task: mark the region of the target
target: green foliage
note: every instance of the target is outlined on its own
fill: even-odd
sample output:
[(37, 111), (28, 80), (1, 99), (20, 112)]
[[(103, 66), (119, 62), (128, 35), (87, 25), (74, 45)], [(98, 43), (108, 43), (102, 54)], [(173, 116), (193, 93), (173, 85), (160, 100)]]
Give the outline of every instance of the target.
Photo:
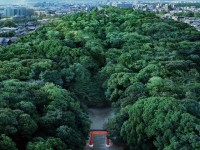
[(31, 65), (31, 71), (30, 75), (31, 73), (31, 78), (36, 79), (37, 80), (41, 78), (39, 78), (41, 73), (44, 72), (49, 69), (53, 66), (53, 64), (51, 60), (45, 60), (43, 61), (36, 62)]
[(128, 120), (129, 116), (128, 113), (129, 107), (124, 107), (126, 108), (122, 108), (119, 113), (116, 114), (115, 117), (109, 119), (108, 123), (104, 125), (104, 128), (108, 130), (110, 134), (110, 140), (111, 138), (113, 142), (117, 144), (121, 144), (119, 143), (123, 144), (125, 142), (122, 137), (120, 133), (121, 130), (118, 129), (121, 129), (122, 126), (125, 121)]
[(17, 116), (14, 110), (8, 109), (10, 108), (6, 108), (4, 109), (0, 109), (0, 113), (1, 111), (0, 116), (1, 120), (0, 133), (3, 133), (7, 135), (13, 135), (17, 133), (17, 124), (18, 126)]
[(11, 20), (7, 20), (3, 21), (0, 21), (0, 26), (3, 27), (16, 27), (15, 22), (14, 22)]
[(36, 107), (32, 102), (22, 101), (18, 103), (17, 102), (16, 107), (28, 114), (33, 115), (36, 113)]
[(17, 150), (16, 145), (12, 140), (12, 139), (7, 136), (3, 134), (1, 134), (0, 139), (0, 149), (3, 150)]
[(187, 7), (196, 6), (194, 7), (199, 8), (200, 6), (200, 4), (198, 3), (177, 3), (176, 5), (180, 7)]
[(81, 149), (79, 150), (83, 149), (83, 145), (78, 145), (75, 143), (84, 143), (84, 141), (80, 141), (83, 139), (81, 139), (81, 135), (79, 134), (77, 134), (77, 132), (71, 128), (68, 127), (64, 125), (65, 126), (60, 126), (57, 130), (57, 136), (61, 139), (68, 145), (69, 145), (70, 148), (75, 150), (76, 149)]
[(150, 94), (153, 96), (167, 96), (172, 94), (174, 93), (171, 93), (175, 91), (175, 86), (172, 80), (167, 79), (163, 79), (160, 77), (155, 77), (157, 76), (150, 78), (149, 82), (147, 84), (147, 89), (148, 89)]
[[(43, 138), (50, 137), (57, 138), (57, 131), (60, 127), (65, 125), (69, 127), (73, 131), (72, 135), (76, 135), (79, 139), (79, 149), (85, 144), (85, 140), (89, 131), (89, 126), (90, 122), (86, 114), (82, 111), (78, 102), (71, 97), (69, 92), (56, 86), (52, 83), (47, 83), (44, 85), (39, 85), (35, 83), (22, 82), (15, 80), (8, 80), (1, 83), (1, 98), (0, 119), (2, 120), (0, 124), (0, 133), (12, 137), (12, 139), (20, 149), (24, 149), (31, 140), (38, 136), (42, 136)], [(67, 141), (62, 139), (55, 139), (55, 141), (49, 140), (46, 142), (38, 141), (38, 144), (29, 145), (30, 149), (42, 149), (46, 147), (46, 146), (53, 149), (56, 148), (56, 149), (60, 147), (60, 149), (65, 148), (68, 143)], [(77, 143), (70, 144), (67, 148), (76, 150), (78, 148), (75, 146)], [(68, 138), (69, 142), (74, 140), (74, 136), (69, 136)]]
[(54, 149), (59, 150), (65, 150), (63, 149), (67, 150), (67, 146), (66, 145), (62, 140), (58, 138), (53, 138), (51, 137), (46, 140), (40, 138), (40, 140), (33, 142), (29, 142), (27, 148), (27, 150), (56, 150)]
[(131, 73), (127, 73), (121, 72), (122, 73), (118, 73), (112, 74), (108, 81), (107, 86), (106, 96), (112, 101), (116, 102), (123, 93), (124, 90), (130, 85), (132, 81), (131, 81), (132, 79), (131, 78), (135, 75)]
[(188, 113), (189, 113), (194, 116), (195, 116), (200, 119), (200, 103), (197, 101), (190, 99), (184, 99), (182, 102), (182, 103), (186, 108)]
[(1, 62), (0, 60), (0, 80), (2, 81), (8, 79), (15, 79), (19, 78), (20, 80), (24, 80), (29, 79), (29, 74), (28, 74), (30, 69), (27, 67), (23, 66), (21, 62), (15, 61), (7, 61)]
[(200, 87), (199, 68), (200, 54), (200, 32), (186, 24), (168, 19), (160, 19), (154, 13), (109, 7), (99, 11), (95, 9), (88, 13), (71, 14), (55, 19), (41, 27), (35, 32), (19, 39), (12, 45), (0, 48), (0, 121), (0, 133), (5, 135), (2, 141), (9, 141), (12, 148), (12, 140), (18, 149), (83, 149), (84, 143), (88, 134), (90, 122), (87, 115), (80, 107), (80, 102), (92, 107), (103, 107), (111, 105), (116, 108), (116, 116), (109, 121), (106, 127), (115, 141), (128, 143), (132, 149), (195, 149), (199, 149), (199, 106), (200, 96), (199, 91)]
[(61, 75), (59, 71), (52, 71), (46, 70), (45, 72), (41, 74), (41, 79), (45, 82), (51, 82), (57, 85), (62, 85), (63, 83), (62, 78), (61, 80)]
[(181, 103), (174, 99), (169, 97), (151, 97), (151, 98), (140, 100), (133, 105), (129, 110), (129, 118), (123, 125), (121, 130), (121, 134), (126, 142), (130, 145), (131, 149), (152, 149), (153, 147), (159, 149), (200, 149), (199, 134), (199, 126), (200, 120), (189, 114), (188, 114), (186, 110)]
[(3, 37), (13, 37), (15, 34), (16, 33), (12, 31), (10, 32), (0, 33), (0, 36)]
[(30, 136), (36, 131), (38, 127), (36, 123), (30, 116), (26, 114), (23, 114), (19, 116), (18, 119), (18, 126), (19, 126), (18, 131), (18, 133), (19, 131), (22, 136)]

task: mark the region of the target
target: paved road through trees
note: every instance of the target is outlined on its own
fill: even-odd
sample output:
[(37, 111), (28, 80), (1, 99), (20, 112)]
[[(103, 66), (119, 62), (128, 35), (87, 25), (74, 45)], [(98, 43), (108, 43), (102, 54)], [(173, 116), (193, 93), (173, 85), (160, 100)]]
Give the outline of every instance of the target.
[[(99, 109), (89, 108), (88, 111), (90, 119), (92, 122), (91, 126), (91, 130), (99, 130), (103, 129), (103, 124), (107, 122), (108, 118), (114, 116), (114, 111), (110, 108)], [(123, 148), (122, 147), (114, 146), (111, 141), (111, 145), (108, 147), (106, 147), (106, 136), (104, 135), (95, 135), (94, 138), (93, 146), (92, 148), (87, 145), (85, 148), (85, 150), (91, 150), (89, 149), (98, 150), (123, 150)]]

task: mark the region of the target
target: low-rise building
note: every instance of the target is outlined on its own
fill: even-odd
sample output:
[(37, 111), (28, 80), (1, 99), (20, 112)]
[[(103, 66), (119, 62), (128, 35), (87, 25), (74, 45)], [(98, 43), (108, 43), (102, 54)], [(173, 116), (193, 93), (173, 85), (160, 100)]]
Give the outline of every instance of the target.
[(47, 15), (47, 12), (44, 10), (35, 10), (34, 13), (34, 15), (38, 16)]
[(0, 45), (3, 46), (10, 45), (12, 43), (11, 39), (3, 37), (0, 37)]
[(0, 29), (0, 33), (10, 32), (14, 32), (18, 29), (16, 28), (8, 27), (4, 27)]
[(179, 21), (179, 17), (177, 16), (172, 16), (172, 19), (176, 21)]
[(27, 11), (25, 7), (6, 7), (4, 10), (4, 15), (9, 17), (13, 16), (17, 16), (15, 15), (20, 16), (26, 16), (26, 13)]
[(132, 8), (133, 6), (133, 4), (129, 3), (118, 3), (117, 2), (116, 7), (121, 8)]

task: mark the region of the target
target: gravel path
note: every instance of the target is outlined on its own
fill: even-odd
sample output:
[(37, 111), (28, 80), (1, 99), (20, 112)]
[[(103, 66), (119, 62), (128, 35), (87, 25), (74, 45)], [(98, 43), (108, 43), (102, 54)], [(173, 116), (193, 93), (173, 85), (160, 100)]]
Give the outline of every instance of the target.
[[(93, 108), (89, 108), (88, 111), (90, 119), (92, 122), (91, 126), (91, 130), (99, 130), (103, 129), (103, 124), (107, 122), (108, 119), (114, 116), (114, 112), (113, 109), (109, 108), (99, 109)], [(123, 150), (123, 148), (121, 147), (116, 146), (112, 144), (112, 141), (110, 147), (106, 147), (106, 142), (105, 144), (106, 138), (106, 136), (102, 135), (95, 135), (94, 137), (94, 141), (93, 145), (95, 145), (91, 148), (87, 145), (84, 150)]]
[(113, 116), (114, 116), (114, 112), (111, 108), (97, 109), (89, 108), (91, 109), (88, 109), (89, 116), (91, 121), (92, 121), (91, 128), (91, 130), (96, 129), (103, 129), (103, 124), (107, 122), (107, 120)]

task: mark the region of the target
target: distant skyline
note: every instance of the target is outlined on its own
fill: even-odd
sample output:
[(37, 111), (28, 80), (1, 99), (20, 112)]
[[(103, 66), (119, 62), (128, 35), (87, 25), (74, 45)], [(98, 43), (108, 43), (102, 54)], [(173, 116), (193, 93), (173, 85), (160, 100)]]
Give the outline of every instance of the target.
[(59, 2), (57, 3), (62, 2), (67, 2), (71, 3), (74, 2), (72, 3), (79, 2), (95, 2), (99, 0), (0, 0), (0, 4), (24, 4), (28, 3), (41, 2)]
[[(6, 4), (4, 5), (11, 4), (24, 4), (28, 3), (41, 2), (62, 2), (77, 3), (75, 2), (80, 3), (90, 3), (103, 1), (104, 2), (108, 0), (0, 0), (0, 4)], [(175, 2), (188, 1), (186, 0), (136, 0), (139, 1), (143, 1), (141, 2), (147, 1), (145, 2), (162, 1), (160, 2), (165, 1), (165, 2), (167, 1), (169, 2), (174, 1), (172, 2), (177, 1)], [(127, 1), (131, 2), (129, 1), (135, 1), (133, 0), (109, 0), (112, 1), (118, 1), (120, 2)], [(192, 1), (200, 2), (200, 0), (187, 0), (191, 2)]]

